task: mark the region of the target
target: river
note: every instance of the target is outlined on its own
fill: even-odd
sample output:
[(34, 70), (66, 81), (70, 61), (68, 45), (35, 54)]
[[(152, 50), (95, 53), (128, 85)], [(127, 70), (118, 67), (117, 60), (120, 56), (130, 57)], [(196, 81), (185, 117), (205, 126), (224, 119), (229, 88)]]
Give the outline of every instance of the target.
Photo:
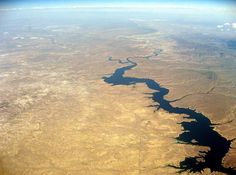
[(201, 173), (204, 169), (209, 168), (212, 172), (215, 171), (220, 172), (231, 175), (236, 174), (236, 170), (230, 167), (223, 166), (222, 162), (225, 155), (229, 152), (231, 143), (234, 140), (228, 140), (216, 131), (214, 130), (214, 126), (210, 120), (204, 115), (192, 109), (188, 108), (176, 107), (172, 106), (170, 101), (166, 100), (165, 97), (169, 92), (168, 88), (162, 87), (157, 81), (147, 78), (141, 78), (131, 77), (125, 76), (125, 72), (130, 70), (137, 66), (137, 64), (134, 60), (137, 58), (149, 59), (150, 58), (159, 55), (155, 52), (150, 55), (130, 58), (126, 58), (126, 61), (117, 60), (113, 60), (111, 56), (108, 60), (111, 61), (117, 61), (121, 64), (126, 66), (118, 68), (109, 76), (103, 78), (105, 82), (114, 86), (117, 85), (133, 85), (141, 83), (146, 85), (150, 89), (155, 91), (150, 95), (154, 103), (159, 103), (156, 106), (157, 110), (162, 109), (170, 113), (183, 115), (186, 120), (180, 123), (184, 131), (177, 136), (176, 139), (179, 143), (200, 146), (204, 146), (209, 148), (208, 151), (199, 151), (198, 156), (192, 157), (187, 157), (183, 160), (177, 166), (168, 164), (168, 166), (178, 169), (178, 173), (185, 172), (190, 172), (194, 173), (199, 172)]

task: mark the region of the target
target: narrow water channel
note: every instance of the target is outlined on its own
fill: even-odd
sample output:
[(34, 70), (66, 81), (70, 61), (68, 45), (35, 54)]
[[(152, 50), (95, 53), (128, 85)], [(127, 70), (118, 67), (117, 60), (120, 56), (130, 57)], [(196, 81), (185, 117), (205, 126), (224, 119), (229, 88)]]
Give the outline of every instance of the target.
[[(170, 101), (166, 100), (165, 97), (170, 91), (166, 88), (162, 87), (159, 83), (151, 79), (146, 78), (142, 78), (132, 77), (125, 76), (125, 72), (130, 70), (137, 66), (134, 58), (128, 58), (123, 63), (121, 60), (117, 60), (121, 64), (126, 65), (123, 67), (121, 67), (115, 70), (114, 73), (109, 76), (103, 78), (105, 82), (114, 86), (119, 85), (134, 85), (139, 83), (143, 83), (150, 89), (155, 91), (151, 95), (152, 99), (154, 103), (158, 103), (157, 109), (162, 109), (170, 113), (184, 115), (186, 120), (180, 123), (184, 131), (175, 139), (179, 142), (183, 144), (187, 144), (199, 146), (204, 146), (209, 148), (208, 151), (199, 151), (198, 156), (192, 157), (187, 157), (180, 162), (178, 166), (170, 165), (168, 166), (178, 169), (179, 173), (187, 171), (190, 172), (202, 172), (205, 168), (209, 168), (211, 171), (215, 171), (220, 172), (231, 175), (236, 174), (236, 170), (232, 168), (228, 168), (223, 166), (222, 162), (224, 157), (231, 147), (230, 147), (232, 140), (228, 140), (218, 133), (214, 129), (212, 122), (205, 116), (201, 113), (197, 112), (193, 109), (177, 107), (172, 106)], [(148, 59), (153, 56), (158, 55), (154, 52), (152, 55), (140, 57), (135, 58), (140, 58)], [(110, 56), (109, 61), (115, 61)]]

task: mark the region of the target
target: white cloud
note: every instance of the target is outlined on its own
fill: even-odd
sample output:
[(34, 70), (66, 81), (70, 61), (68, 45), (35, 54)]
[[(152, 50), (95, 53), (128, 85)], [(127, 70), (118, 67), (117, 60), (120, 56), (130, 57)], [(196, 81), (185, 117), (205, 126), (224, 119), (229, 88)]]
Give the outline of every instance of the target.
[(235, 29), (236, 29), (236, 22), (232, 23), (227, 22), (221, 25), (217, 25), (216, 27), (220, 29), (222, 31), (231, 31)]
[(31, 40), (42, 40), (44, 38), (40, 37), (30, 37)]
[(236, 29), (236, 23), (232, 23), (232, 28)]
[(232, 25), (228, 22), (224, 23), (223, 25), (227, 26)]
[(11, 38), (14, 40), (23, 40), (24, 38), (25, 37), (21, 37), (18, 36), (16, 37)]

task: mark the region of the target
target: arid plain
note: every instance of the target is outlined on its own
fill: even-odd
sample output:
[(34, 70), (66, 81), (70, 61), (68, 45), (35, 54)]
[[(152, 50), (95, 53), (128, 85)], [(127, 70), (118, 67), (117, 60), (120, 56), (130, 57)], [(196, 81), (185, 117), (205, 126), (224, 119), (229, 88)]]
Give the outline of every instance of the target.
[[(2, 10), (0, 22), (0, 159), (0, 175), (7, 175), (138, 175), (164, 175), (179, 174), (178, 166), (186, 157), (197, 156), (200, 151), (208, 151), (209, 147), (190, 144), (181, 144), (175, 139), (184, 131), (180, 123), (186, 120), (184, 115), (170, 113), (162, 108), (158, 109), (155, 102), (150, 98), (153, 91), (143, 84), (136, 84), (124, 86), (119, 85), (113, 86), (105, 82), (103, 78), (112, 75), (116, 69), (125, 66), (116, 60), (124, 61), (129, 58), (137, 63), (136, 67), (124, 73), (127, 77), (148, 78), (154, 80), (170, 91), (165, 98), (174, 106), (193, 109), (205, 115), (212, 123), (213, 130), (232, 142), (229, 150), (222, 161), (223, 167), (236, 167), (236, 142), (232, 139), (236, 138), (236, 46), (235, 28), (226, 29), (228, 21), (220, 19), (204, 25), (208, 19), (202, 23), (190, 17), (180, 22), (173, 18), (172, 13), (166, 16), (166, 12), (157, 12), (113, 10), (53, 9), (36, 9), (34, 10)], [(201, 174), (225, 174), (217, 171), (212, 172), (206, 167)], [(183, 171), (183, 174), (199, 174), (200, 172)], [(144, 60), (145, 56), (154, 54), (149, 58)], [(111, 56), (114, 61), (108, 61)], [(177, 17), (182, 19), (181, 15)]]

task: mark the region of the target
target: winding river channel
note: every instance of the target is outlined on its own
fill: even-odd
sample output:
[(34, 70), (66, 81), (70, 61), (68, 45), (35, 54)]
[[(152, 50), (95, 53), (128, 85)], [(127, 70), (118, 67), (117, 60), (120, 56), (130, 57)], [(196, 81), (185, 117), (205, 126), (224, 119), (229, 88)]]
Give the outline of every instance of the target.
[(229, 152), (232, 140), (228, 140), (221, 135), (216, 131), (214, 129), (212, 122), (204, 115), (192, 109), (188, 108), (176, 107), (172, 106), (170, 101), (166, 100), (165, 97), (169, 92), (168, 88), (162, 87), (157, 81), (147, 78), (141, 78), (131, 77), (125, 76), (125, 73), (130, 70), (137, 66), (137, 64), (134, 60), (137, 58), (149, 59), (150, 58), (159, 54), (155, 51), (153, 54), (146, 56), (134, 57), (130, 58), (126, 58), (126, 61), (114, 60), (110, 57), (108, 61), (117, 61), (124, 66), (116, 69), (112, 75), (103, 78), (105, 82), (114, 86), (117, 85), (133, 85), (141, 83), (145, 84), (148, 88), (155, 91), (150, 95), (154, 103), (159, 103), (156, 105), (157, 109), (162, 109), (170, 113), (183, 115), (186, 120), (180, 123), (184, 131), (175, 139), (182, 144), (187, 144), (199, 146), (203, 146), (208, 147), (208, 151), (199, 151), (198, 156), (192, 157), (187, 157), (183, 160), (177, 166), (173, 165), (167, 165), (170, 167), (177, 168), (179, 173), (187, 171), (193, 173), (197, 172), (201, 172), (205, 169), (208, 168), (212, 171), (220, 172), (231, 175), (236, 174), (236, 170), (230, 167), (223, 166), (222, 162), (225, 155)]

